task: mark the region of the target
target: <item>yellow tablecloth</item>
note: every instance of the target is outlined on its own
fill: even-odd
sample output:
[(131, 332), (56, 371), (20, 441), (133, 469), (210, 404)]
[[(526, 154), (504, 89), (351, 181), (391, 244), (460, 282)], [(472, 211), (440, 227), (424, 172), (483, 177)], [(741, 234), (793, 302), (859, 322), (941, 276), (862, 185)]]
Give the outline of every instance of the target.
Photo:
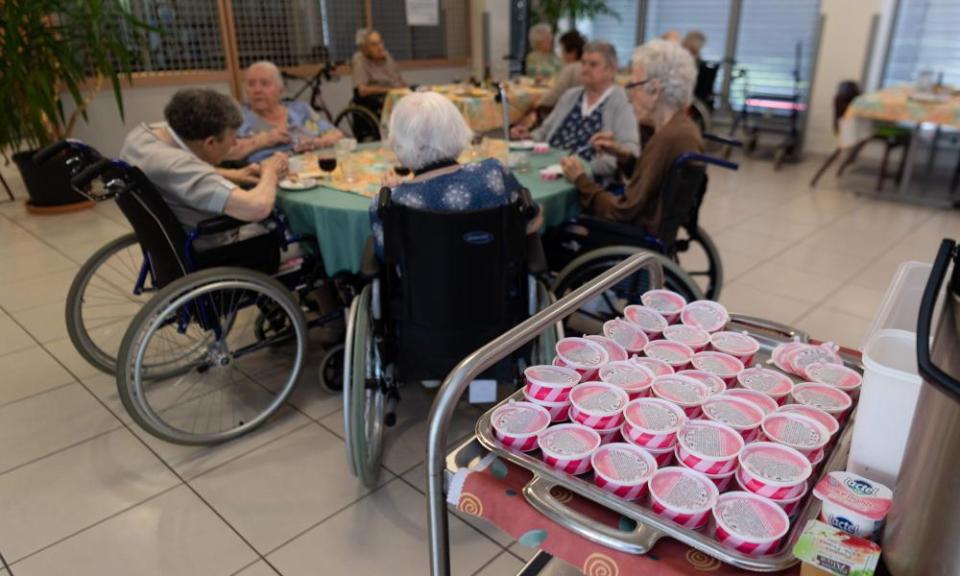
[[(473, 131), (480, 133), (502, 128), (502, 111), (500, 103), (495, 100), (496, 91), (491, 89), (477, 88), (464, 88), (458, 85), (431, 86), (429, 90), (442, 94), (452, 101), (460, 111), (467, 123)], [(508, 98), (510, 105), (510, 122), (516, 122), (528, 111), (532, 109), (546, 91), (547, 87), (510, 83), (508, 87)], [(410, 89), (394, 89), (386, 95), (381, 120), (384, 125), (388, 125), (390, 116), (397, 102), (404, 96), (410, 93)]]
[(960, 95), (950, 91), (937, 95), (919, 94), (913, 86), (896, 86), (886, 88), (879, 91), (862, 94), (853, 101), (847, 111), (841, 124), (840, 141), (842, 147), (849, 147), (870, 136), (873, 131), (873, 122), (904, 123), (915, 125), (926, 123), (960, 128)]

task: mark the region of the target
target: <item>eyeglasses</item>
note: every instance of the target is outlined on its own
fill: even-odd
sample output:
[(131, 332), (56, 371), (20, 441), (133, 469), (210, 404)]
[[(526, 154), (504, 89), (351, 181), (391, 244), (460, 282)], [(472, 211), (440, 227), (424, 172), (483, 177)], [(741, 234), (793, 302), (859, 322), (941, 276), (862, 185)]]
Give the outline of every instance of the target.
[(630, 91), (645, 85), (652, 81), (651, 77), (640, 81), (630, 82), (624, 85), (624, 88), (626, 91)]

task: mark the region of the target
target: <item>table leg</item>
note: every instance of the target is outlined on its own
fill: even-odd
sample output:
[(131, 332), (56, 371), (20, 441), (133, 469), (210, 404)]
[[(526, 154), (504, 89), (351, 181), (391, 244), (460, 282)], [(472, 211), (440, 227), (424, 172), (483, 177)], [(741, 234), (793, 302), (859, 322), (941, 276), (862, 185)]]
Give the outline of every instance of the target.
[(916, 124), (913, 128), (906, 152), (904, 169), (899, 184), (899, 196), (904, 199), (908, 197), (910, 193), (910, 186), (918, 145), (921, 128), (920, 124)]

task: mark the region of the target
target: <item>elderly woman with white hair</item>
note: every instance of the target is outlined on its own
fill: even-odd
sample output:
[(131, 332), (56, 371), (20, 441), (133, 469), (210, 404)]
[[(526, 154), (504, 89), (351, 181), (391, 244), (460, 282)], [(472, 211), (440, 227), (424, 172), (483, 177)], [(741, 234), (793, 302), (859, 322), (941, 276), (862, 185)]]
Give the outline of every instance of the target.
[(539, 23), (529, 29), (529, 42), (532, 50), (527, 54), (525, 62), (525, 71), (527, 75), (542, 78), (552, 77), (558, 73), (563, 66), (563, 63), (554, 51), (554, 35), (551, 26), (546, 23)]
[(275, 152), (298, 152), (331, 146), (343, 137), (342, 133), (310, 107), (306, 102), (296, 101), (284, 103), (282, 97), (284, 87), (281, 72), (272, 62), (260, 61), (251, 65), (245, 72), (244, 85), (247, 101), (243, 109), (243, 123), (237, 132), (237, 142), (227, 158), (255, 163), (271, 156)]
[[(385, 176), (384, 184), (392, 188), (392, 202), (420, 209), (444, 212), (456, 212), (478, 210), (503, 205), (516, 200), (522, 187), (513, 174), (495, 158), (461, 165), (457, 159), (470, 143), (473, 134), (459, 111), (446, 97), (435, 93), (411, 93), (399, 100), (390, 117), (388, 144), (401, 164), (412, 171), (413, 179), (401, 181), (392, 171)], [(377, 197), (370, 206), (371, 223), (377, 254), (383, 254), (383, 228), (377, 213)], [(537, 217), (527, 229), (535, 231), (540, 222)]]
[(652, 126), (656, 130), (638, 158), (615, 140), (611, 132), (597, 133), (591, 140), (593, 147), (617, 157), (621, 172), (629, 178), (623, 195), (616, 195), (606, 190), (588, 177), (578, 159), (565, 157), (561, 162), (565, 177), (576, 185), (583, 211), (598, 218), (638, 225), (651, 235), (658, 232), (663, 217), (659, 194), (664, 181), (675, 159), (686, 152), (703, 152), (703, 142), (697, 126), (686, 114), (692, 100), (697, 71), (691, 54), (678, 44), (664, 40), (653, 40), (635, 49), (632, 61), (632, 81), (626, 85), (636, 117), (641, 123)]

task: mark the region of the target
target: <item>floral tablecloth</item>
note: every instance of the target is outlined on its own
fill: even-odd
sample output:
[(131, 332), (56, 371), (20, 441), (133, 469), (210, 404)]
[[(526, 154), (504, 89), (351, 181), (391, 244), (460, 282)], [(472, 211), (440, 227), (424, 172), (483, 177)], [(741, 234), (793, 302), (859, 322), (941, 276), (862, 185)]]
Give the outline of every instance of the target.
[(862, 94), (851, 103), (841, 123), (840, 138), (841, 147), (850, 147), (873, 134), (873, 122), (904, 123), (913, 125), (932, 124), (960, 128), (960, 95), (950, 91), (939, 94), (918, 94), (913, 86), (894, 86), (874, 92)]
[[(429, 86), (430, 90), (444, 95), (456, 105), (472, 130), (480, 133), (502, 128), (502, 105), (496, 101), (496, 90), (471, 87), (467, 88), (457, 85)], [(510, 106), (510, 122), (517, 122), (525, 113), (533, 108), (545, 92), (547, 88), (523, 84), (509, 83), (508, 88), (508, 99)], [(383, 107), (381, 120), (384, 125), (388, 125), (390, 115), (397, 102), (404, 96), (410, 93), (410, 89), (395, 89), (388, 93)]]

